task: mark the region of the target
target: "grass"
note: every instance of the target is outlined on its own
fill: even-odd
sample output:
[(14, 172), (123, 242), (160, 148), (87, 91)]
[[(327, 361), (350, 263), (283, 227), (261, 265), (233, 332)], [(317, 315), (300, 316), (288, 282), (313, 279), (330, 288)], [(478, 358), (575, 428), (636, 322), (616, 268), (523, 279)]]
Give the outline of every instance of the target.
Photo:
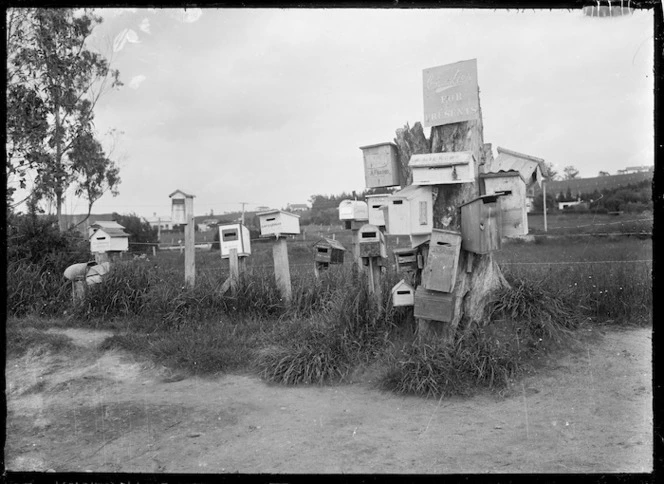
[(29, 351), (33, 351), (35, 355), (37, 355), (49, 352), (54, 353), (61, 353), (69, 351), (75, 348), (75, 346), (69, 337), (61, 334), (56, 334), (44, 332), (41, 328), (37, 328), (32, 325), (32, 318), (26, 321), (14, 318), (7, 319), (6, 330), (6, 356), (9, 358), (18, 358), (24, 355)]
[[(426, 396), (469, 395), (479, 388), (499, 389), (526, 369), (532, 356), (569, 337), (580, 319), (613, 324), (647, 324), (652, 317), (651, 263), (631, 261), (652, 259), (652, 240), (633, 238), (616, 239), (587, 237), (543, 239), (535, 243), (506, 243), (495, 256), (512, 288), (497, 294), (485, 326), (461, 332), (451, 344), (418, 341), (412, 323), (412, 309), (391, 307), (388, 295), (378, 308), (366, 290), (366, 282), (351, 269), (349, 255), (344, 266), (333, 267), (316, 280), (313, 273), (312, 247), (317, 238), (307, 236), (307, 240), (289, 240), (293, 300), (288, 305), (282, 300), (274, 280), (270, 243), (256, 243), (236, 293), (219, 294), (220, 287), (228, 275), (228, 263), (215, 252), (196, 252), (196, 286), (192, 289), (184, 288), (183, 255), (168, 251), (142, 260), (126, 260), (114, 265), (103, 285), (91, 287), (82, 303), (72, 307), (69, 283), (32, 265), (8, 265), (8, 311), (14, 321), (8, 324), (8, 356), (13, 356), (34, 345), (53, 351), (67, 351), (67, 339), (39, 331), (53, 325), (122, 330), (103, 344), (102, 349), (119, 348), (141, 354), (172, 369), (210, 376), (222, 372), (253, 372), (266, 380), (283, 384), (328, 384), (347, 381), (362, 367), (382, 368), (381, 386), (396, 392)], [(387, 295), (400, 277), (390, 268), (383, 279), (383, 294)], [(390, 250), (397, 246), (396, 237), (387, 237)], [(400, 237), (398, 247), (407, 244), (408, 238)]]

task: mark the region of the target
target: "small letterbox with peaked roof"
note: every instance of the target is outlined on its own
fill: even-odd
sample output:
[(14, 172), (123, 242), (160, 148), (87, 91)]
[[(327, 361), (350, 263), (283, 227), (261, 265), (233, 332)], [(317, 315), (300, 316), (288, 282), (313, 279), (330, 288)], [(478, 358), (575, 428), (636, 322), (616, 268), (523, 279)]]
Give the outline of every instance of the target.
[(360, 228), (358, 233), (360, 257), (365, 258), (371, 258), (376, 257), (387, 258), (387, 253), (385, 243), (385, 239), (383, 234), (377, 226), (366, 224)]
[(314, 258), (315, 262), (330, 264), (343, 264), (346, 249), (339, 241), (328, 238), (323, 238), (314, 244)]
[(472, 152), (466, 151), (462, 152), (444, 152), (412, 155), (409, 161), (409, 166), (412, 171), (413, 185), (432, 185), (466, 183), (471, 183), (475, 181), (475, 160)]
[(177, 189), (169, 195), (172, 201), (172, 205), (171, 220), (173, 225), (180, 225), (187, 224), (188, 217), (190, 214), (186, 213), (187, 208), (186, 205), (186, 199), (193, 199), (195, 196), (180, 189)]
[(295, 235), (300, 233), (299, 219), (299, 215), (279, 210), (272, 210), (269, 211), (258, 213), (261, 234), (260, 237), (266, 237), (290, 235)]
[(89, 231), (90, 249), (92, 253), (123, 252), (128, 251), (128, 244), (129, 234), (125, 231), (123, 226), (113, 221), (99, 221), (91, 223)]
[(413, 306), (414, 302), (414, 295), (415, 291), (412, 286), (405, 282), (405, 280), (401, 280), (393, 287), (391, 291), (392, 297), (392, 304), (394, 307)]
[(397, 146), (393, 143), (387, 142), (359, 147), (363, 151), (365, 174), (365, 184), (367, 188), (389, 187), (400, 185), (400, 170), (398, 157)]
[(340, 220), (344, 220), (368, 221), (368, 210), (367, 203), (363, 201), (353, 200), (343, 200), (338, 207)]
[(248, 228), (241, 224), (226, 224), (219, 226), (219, 238), (222, 258), (230, 258), (230, 251), (234, 248), (237, 252), (238, 257), (246, 257), (251, 255), (250, 232)]
[(499, 250), (501, 246), (501, 236), (500, 232), (501, 224), (501, 219), (500, 194), (493, 194), (481, 196), (466, 203), (461, 206), (461, 225), (462, 243), (461, 248), (470, 252), (478, 254), (486, 254), (495, 250)]
[(392, 235), (409, 235), (426, 234), (430, 233), (433, 227), (433, 209), (432, 186), (423, 186), (411, 185), (390, 195), (386, 205), (380, 208), (385, 212), (386, 231)]
[(432, 231), (427, 258), (426, 264), (422, 272), (422, 286), (426, 289), (450, 293), (453, 291), (455, 284), (462, 239), (461, 233), (453, 231), (434, 228)]
[(380, 209), (387, 204), (389, 199), (389, 194), (366, 195), (366, 201), (368, 208), (368, 216), (369, 224), (375, 225), (381, 227), (385, 227), (385, 217), (384, 211)]

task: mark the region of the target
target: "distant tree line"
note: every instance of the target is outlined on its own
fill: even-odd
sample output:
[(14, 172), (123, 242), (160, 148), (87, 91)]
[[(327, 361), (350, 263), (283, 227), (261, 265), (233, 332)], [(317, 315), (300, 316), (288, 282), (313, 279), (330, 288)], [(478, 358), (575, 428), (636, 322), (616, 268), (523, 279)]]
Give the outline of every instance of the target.
[[(579, 211), (585, 209), (600, 212), (612, 212), (619, 211), (638, 212), (653, 209), (652, 190), (652, 180), (644, 180), (640, 182), (612, 188), (596, 189), (591, 192), (584, 192), (573, 195), (569, 186), (566, 191), (555, 194), (547, 193), (547, 212), (557, 210), (558, 202), (568, 202), (580, 200), (586, 203), (585, 207), (569, 207), (569, 210)], [(543, 204), (541, 196), (536, 196), (532, 204), (535, 211), (541, 212)]]

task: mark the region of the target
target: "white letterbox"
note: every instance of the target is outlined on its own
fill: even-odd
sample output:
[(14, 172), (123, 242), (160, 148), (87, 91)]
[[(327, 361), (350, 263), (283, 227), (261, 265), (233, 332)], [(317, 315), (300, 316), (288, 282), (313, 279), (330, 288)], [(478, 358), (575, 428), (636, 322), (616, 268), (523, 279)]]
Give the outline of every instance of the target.
[(289, 235), (295, 235), (300, 233), (299, 220), (299, 215), (279, 210), (272, 210), (266, 212), (258, 213), (261, 234), (260, 237), (265, 237)]
[(392, 297), (392, 303), (394, 307), (409, 306), (414, 306), (414, 295), (415, 291), (411, 285), (407, 284), (403, 279), (393, 287), (391, 291)]
[(397, 148), (395, 144), (389, 142), (359, 147), (363, 151), (366, 187), (371, 188), (397, 186), (400, 185), (400, 171)]
[(340, 220), (349, 220), (368, 221), (368, 207), (366, 202), (354, 200), (343, 200), (338, 207)]
[(386, 205), (389, 198), (389, 194), (379, 194), (375, 195), (367, 195), (366, 197), (368, 209), (368, 216), (369, 224), (379, 226), (385, 226), (385, 222), (384, 213), (381, 207)]
[(220, 245), (222, 258), (229, 258), (231, 249), (236, 249), (238, 257), (245, 257), (251, 255), (250, 237), (250, 233), (248, 228), (241, 224), (228, 224), (219, 226)]
[(409, 162), (409, 166), (412, 171), (413, 185), (432, 185), (466, 183), (471, 183), (475, 181), (475, 160), (472, 152), (447, 152), (412, 155)]
[(430, 234), (433, 227), (433, 207), (432, 186), (421, 186), (411, 185), (389, 196), (387, 204), (381, 208), (385, 214), (386, 229), (388, 234), (395, 235), (409, 235)]
[(124, 227), (114, 222), (101, 221), (93, 223), (90, 228), (90, 249), (92, 253), (121, 252), (128, 251), (128, 244), (129, 234), (124, 231)]

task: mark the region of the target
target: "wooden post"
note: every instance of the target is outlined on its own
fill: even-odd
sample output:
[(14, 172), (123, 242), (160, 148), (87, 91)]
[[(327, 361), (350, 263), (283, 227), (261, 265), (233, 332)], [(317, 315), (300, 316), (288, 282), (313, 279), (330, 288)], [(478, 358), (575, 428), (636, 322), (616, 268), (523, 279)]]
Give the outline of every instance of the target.
[(156, 257), (156, 246), (153, 245), (152, 248), (153, 257)]
[(239, 272), (241, 273), (245, 273), (246, 271), (246, 263), (247, 257), (245, 256), (243, 257), (239, 257)]
[(231, 248), (229, 255), (229, 268), (231, 284), (231, 289), (234, 294), (237, 290), (239, 278), (239, 260), (238, 256), (237, 249)]
[(546, 195), (546, 184), (545, 180), (542, 181), (543, 195), (543, 207), (544, 227), (544, 232), (547, 232), (547, 216)]
[(195, 284), (195, 231), (193, 205), (193, 197), (188, 195), (185, 199), (185, 211), (186, 217), (185, 236), (185, 283), (189, 288), (193, 288)]
[(72, 295), (74, 304), (77, 304), (83, 300), (85, 296), (86, 284), (85, 280), (73, 280), (72, 283)]
[(282, 299), (287, 303), (291, 302), (292, 292), (289, 265), (287, 246), (287, 242), (285, 237), (277, 237), (273, 245), (273, 255), (275, 275), (276, 282), (282, 296)]
[(360, 257), (359, 236), (359, 227), (356, 229), (352, 229), (352, 244), (353, 262), (358, 271), (362, 269), (362, 261)]
[(381, 268), (379, 262), (379, 258), (373, 257), (369, 257), (369, 267), (368, 281), (369, 293), (373, 295), (379, 309), (382, 307), (382, 297)]

